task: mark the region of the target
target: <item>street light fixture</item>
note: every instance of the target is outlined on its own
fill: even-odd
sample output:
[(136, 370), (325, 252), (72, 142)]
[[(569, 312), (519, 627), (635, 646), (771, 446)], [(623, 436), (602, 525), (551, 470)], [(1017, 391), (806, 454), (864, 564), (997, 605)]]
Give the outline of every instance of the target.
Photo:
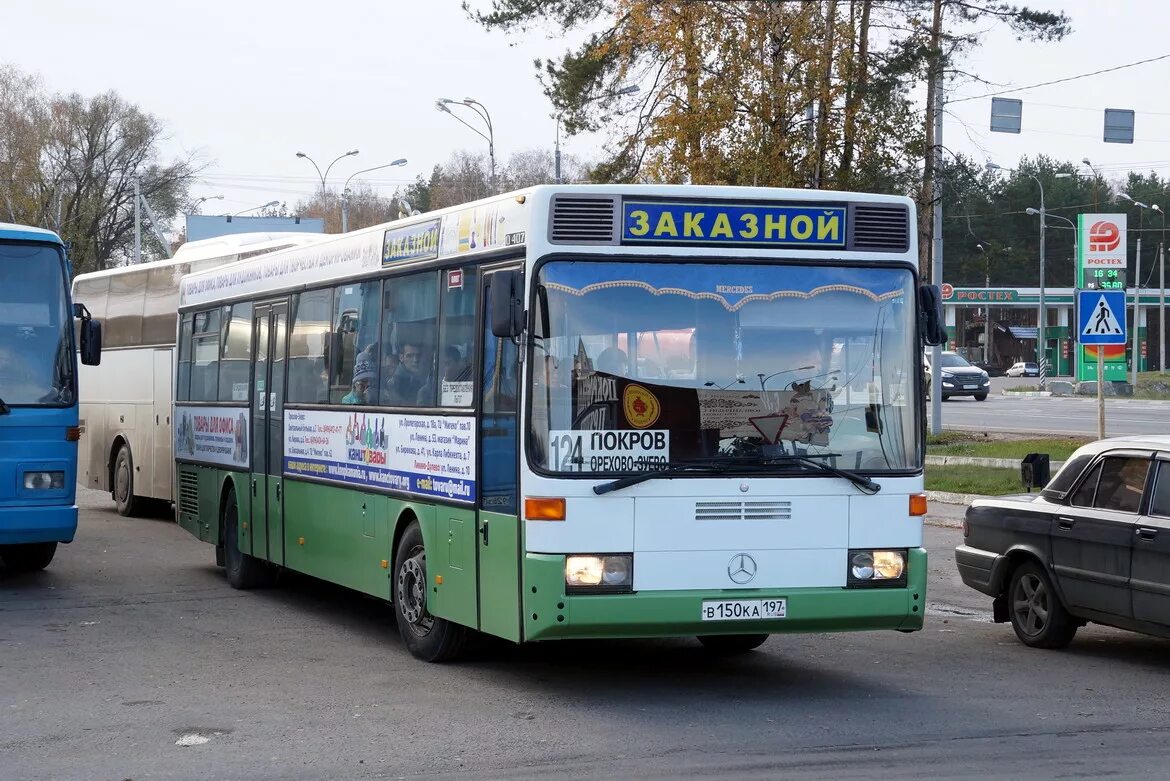
[[(1025, 172), (1024, 175), (1034, 180), (1038, 185), (1040, 196), (1040, 208), (1037, 213), (1040, 217), (1039, 283), (1038, 325), (1036, 351), (1039, 370), (1039, 388), (1043, 390), (1046, 383), (1046, 337), (1045, 272), (1046, 259), (1045, 254), (1046, 222), (1046, 211), (1044, 190), (1042, 182), (1037, 176)], [(987, 162), (986, 169), (990, 171), (1011, 171), (1017, 173), (1022, 173), (1011, 169), (1002, 167), (992, 162)]]
[[(498, 191), (494, 150), (494, 131), (490, 116), (486, 108), (483, 104), (471, 97), (466, 97), (461, 101), (445, 98), (436, 99), (436, 109), (449, 114), (488, 142), (491, 173), (491, 189), (493, 195)], [(485, 123), (487, 130), (487, 135), (467, 122), (450, 110), (449, 105), (463, 106), (469, 108)]]
[(340, 155), (331, 162), (326, 168), (322, 175), (321, 169), (311, 157), (300, 151), (296, 152), (296, 157), (308, 160), (314, 167), (317, 172), (320, 179), (323, 199), (327, 199), (326, 188), (326, 180), (329, 172), (333, 165), (341, 159), (359, 154), (359, 150), (354, 149)]
[(224, 195), (216, 195), (214, 196), (206, 196), (197, 198), (193, 203), (190, 210), (192, 214), (197, 214), (199, 206), (203, 203), (210, 200), (224, 200)]
[[(563, 112), (558, 112), (556, 116), (556, 127), (554, 161), (554, 179), (557, 184), (563, 183), (561, 171), (561, 152), (559, 134)], [(612, 92), (599, 95), (582, 101), (581, 106), (587, 105), (595, 101), (611, 97), (616, 97), (639, 93), (641, 88), (637, 85), (628, 85)]]
[(793, 372), (804, 371), (814, 369), (815, 365), (808, 365), (799, 367), (781, 370), (768, 375), (759, 372), (757, 375), (761, 384), (761, 391), (766, 391), (766, 383), (773, 378), (782, 374)]
[(345, 181), (341, 192), (342, 208), (342, 233), (348, 232), (348, 213), (349, 191), (349, 183), (352, 179), (360, 174), (366, 173), (391, 167), (404, 166), (408, 161), (404, 158), (399, 158), (390, 163), (377, 166), (361, 170), (353, 173)]
[(1140, 320), (1141, 256), (1142, 231), (1144, 227), (1144, 213), (1150, 206), (1133, 198), (1125, 192), (1118, 192), (1117, 197), (1128, 202), (1139, 209), (1139, 226), (1135, 256), (1135, 265), (1133, 327), (1133, 336), (1131, 350), (1131, 361), (1132, 365), (1131, 374), (1133, 387), (1136, 391), (1138, 380), (1138, 371), (1140, 360), (1138, 332)]
[(239, 216), (248, 212), (281, 205), (279, 200), (274, 200), (264, 204), (253, 207), (234, 214), (231, 216)]

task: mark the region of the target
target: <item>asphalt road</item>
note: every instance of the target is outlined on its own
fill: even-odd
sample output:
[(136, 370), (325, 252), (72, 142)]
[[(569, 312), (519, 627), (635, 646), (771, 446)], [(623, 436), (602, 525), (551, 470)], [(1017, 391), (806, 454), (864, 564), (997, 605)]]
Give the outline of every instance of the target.
[(1090, 626), (1064, 653), (1030, 650), (1017, 643), (1009, 628), (989, 623), (988, 600), (958, 583), (950, 553), (959, 535), (955, 528), (928, 527), (931, 566), (927, 629), (915, 634), (880, 633), (774, 636), (757, 652), (733, 659), (708, 658), (693, 640), (565, 643), (521, 648), (489, 642), (462, 663), (438, 666), (417, 662), (403, 649), (386, 606), (307, 578), (290, 578), (281, 588), (246, 593), (231, 590), (213, 564), (213, 551), (164, 519), (120, 519), (100, 494), (85, 491), (80, 534), (44, 574), (17, 577), (0, 569), (0, 779), (351, 779), (429, 776), (460, 778), (673, 778), (685, 775), (724, 778), (947, 778), (1162, 777), (1170, 707), (1161, 695), (1170, 666), (1170, 642)]
[[(1005, 432), (1081, 435), (1095, 438), (1097, 434), (1098, 406), (1096, 398), (1074, 397), (1026, 397), (1004, 396), (1000, 393), (1005, 386), (1036, 385), (1035, 378), (992, 378), (992, 394), (985, 401), (979, 402), (970, 397), (954, 397), (942, 405), (943, 428)], [(1106, 397), (1106, 436), (1119, 436), (1139, 434), (1170, 434), (1170, 402)], [(931, 405), (927, 402), (927, 412), (929, 421)]]

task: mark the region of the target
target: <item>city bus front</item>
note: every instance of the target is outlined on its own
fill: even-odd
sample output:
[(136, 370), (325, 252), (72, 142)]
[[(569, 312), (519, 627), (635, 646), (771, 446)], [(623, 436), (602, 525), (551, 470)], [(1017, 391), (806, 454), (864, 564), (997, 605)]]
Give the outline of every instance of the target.
[[(79, 430), (73, 320), (68, 289), (68, 268), (63, 245), (54, 233), (34, 228), (0, 224), (0, 557), (11, 570), (37, 570), (49, 564), (58, 542), (71, 542), (78, 522), (74, 488)], [(85, 318), (81, 329), (86, 350), (100, 349), (100, 326)]]
[(903, 256), (846, 262), (835, 256), (778, 259), (768, 253), (639, 257), (564, 253), (546, 254), (529, 272), (529, 337), (521, 513), (524, 520), (524, 618), (526, 638), (700, 635), (710, 644), (757, 642), (777, 632), (922, 628), (927, 557), (922, 546), (923, 448), (919, 377), (918, 291), (913, 265)]

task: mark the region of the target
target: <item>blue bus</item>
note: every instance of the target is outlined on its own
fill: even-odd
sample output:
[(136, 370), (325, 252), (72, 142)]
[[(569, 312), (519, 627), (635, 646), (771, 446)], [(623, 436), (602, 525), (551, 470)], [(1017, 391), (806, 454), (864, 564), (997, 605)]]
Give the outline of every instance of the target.
[[(83, 363), (93, 365), (100, 361), (101, 327), (82, 306), (71, 304), (69, 288), (70, 267), (64, 243), (55, 233), (38, 228), (0, 223), (0, 560), (12, 572), (41, 570), (51, 562), (58, 543), (73, 541), (79, 513), (74, 499), (79, 431), (76, 338)], [(81, 320), (75, 333), (73, 318)]]

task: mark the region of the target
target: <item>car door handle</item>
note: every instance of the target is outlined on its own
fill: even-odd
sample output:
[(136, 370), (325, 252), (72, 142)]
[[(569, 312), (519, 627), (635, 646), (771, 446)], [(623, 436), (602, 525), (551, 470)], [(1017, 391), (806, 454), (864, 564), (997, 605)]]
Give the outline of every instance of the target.
[(1068, 517), (1058, 517), (1057, 522), (1058, 528), (1062, 530), (1071, 530), (1074, 526), (1076, 522), (1076, 519)]
[(489, 526), (487, 521), (484, 521), (480, 529), (480, 533), (482, 537), (482, 543), (484, 546), (488, 546), (489, 534)]
[(1146, 527), (1138, 527), (1135, 532), (1139, 538), (1145, 541), (1154, 541), (1158, 533), (1157, 529)]

